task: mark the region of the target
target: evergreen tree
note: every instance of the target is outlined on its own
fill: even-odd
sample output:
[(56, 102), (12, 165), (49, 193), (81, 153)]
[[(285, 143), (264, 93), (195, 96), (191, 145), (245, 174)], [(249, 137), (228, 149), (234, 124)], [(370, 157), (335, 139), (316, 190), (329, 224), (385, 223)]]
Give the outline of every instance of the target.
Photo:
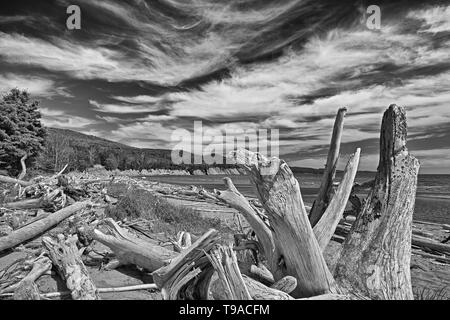
[(26, 164), (29, 165), (34, 162), (35, 158), (43, 148), (46, 132), (40, 121), (41, 116), (38, 110), (38, 101), (31, 101), (30, 95), (25, 91), (21, 91), (18, 89), (13, 89), (0, 100), (0, 169), (7, 169), (13, 176), (19, 172), (21, 167), (20, 160), (23, 156), (27, 155)]

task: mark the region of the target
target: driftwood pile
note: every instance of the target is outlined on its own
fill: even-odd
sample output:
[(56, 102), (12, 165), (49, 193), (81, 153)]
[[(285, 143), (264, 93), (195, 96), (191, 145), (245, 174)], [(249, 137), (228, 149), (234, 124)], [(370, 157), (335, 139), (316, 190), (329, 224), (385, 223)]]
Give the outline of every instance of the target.
[[(211, 192), (196, 188), (175, 191), (155, 188), (157, 193), (182, 197), (196, 197), (236, 209), (251, 227), (251, 233), (235, 234), (235, 243), (223, 244), (216, 230), (211, 230), (199, 237), (186, 232), (180, 233), (171, 247), (163, 246), (159, 241), (141, 237), (127, 225), (104, 216), (104, 208), (117, 200), (107, 195), (105, 187), (111, 179), (79, 179), (63, 175), (63, 171), (50, 178), (38, 177), (30, 182), (1, 176), (0, 182), (14, 184), (15, 194), (0, 205), (0, 255), (8, 254), (11, 250), (27, 250), (31, 255), (0, 272), (0, 297), (11, 297), (15, 299), (42, 299), (69, 295), (74, 299), (99, 299), (102, 292), (150, 289), (159, 289), (164, 299), (236, 299), (240, 300), (345, 299), (413, 299), (410, 271), (411, 250), (444, 263), (449, 263), (450, 246), (434, 240), (418, 228), (413, 228), (412, 217), (414, 208), (419, 162), (409, 154), (406, 144), (406, 116), (403, 108), (393, 105), (384, 113), (380, 139), (380, 160), (377, 174), (369, 195), (354, 217), (343, 217), (350, 197), (354, 196), (354, 180), (357, 172), (361, 150), (357, 149), (348, 161), (343, 177), (337, 189), (333, 188), (346, 109), (340, 109), (337, 115), (326, 165), (319, 193), (311, 208), (304, 205), (299, 185), (288, 165), (278, 158), (268, 159), (259, 154), (243, 150), (235, 151), (232, 156), (248, 173), (258, 196), (258, 201), (250, 201), (240, 193), (229, 178), (225, 179), (225, 190)], [(122, 288), (96, 288), (82, 257), (96, 241), (110, 248), (114, 255), (105, 268), (109, 269), (131, 264), (151, 273), (154, 283)], [(35, 283), (39, 277), (50, 272), (52, 267), (66, 283), (67, 292), (41, 293)], [(343, 248), (333, 273), (326, 264), (323, 252), (331, 240), (343, 242)]]

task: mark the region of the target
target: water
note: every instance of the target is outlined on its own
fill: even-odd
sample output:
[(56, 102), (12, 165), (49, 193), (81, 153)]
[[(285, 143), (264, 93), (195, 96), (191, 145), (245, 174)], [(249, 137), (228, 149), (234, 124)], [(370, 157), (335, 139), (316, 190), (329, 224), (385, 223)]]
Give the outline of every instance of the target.
[[(440, 223), (450, 223), (450, 175), (420, 175), (418, 182), (414, 219), (419, 220)], [(180, 185), (190, 185), (203, 186), (206, 190), (220, 189), (224, 189), (223, 179), (225, 175), (213, 175), (209, 176), (154, 176), (146, 177), (146, 179)], [(300, 184), (302, 194), (305, 203), (311, 204), (317, 194), (320, 183), (321, 176), (312, 174), (295, 175)], [(255, 197), (255, 193), (254, 188), (247, 176), (231, 176), (234, 183), (240, 192), (246, 196)], [(373, 179), (373, 174), (361, 173), (356, 176), (356, 182), (361, 183)], [(340, 179), (339, 173), (336, 180)]]

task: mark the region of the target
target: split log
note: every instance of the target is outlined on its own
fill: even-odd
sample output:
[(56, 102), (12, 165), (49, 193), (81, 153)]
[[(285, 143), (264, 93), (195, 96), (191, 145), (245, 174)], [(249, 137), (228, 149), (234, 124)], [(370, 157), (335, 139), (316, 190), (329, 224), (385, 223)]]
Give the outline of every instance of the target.
[(270, 225), (273, 231), (274, 237), (282, 257), (278, 263), (276, 270), (269, 270), (274, 274), (279, 273), (294, 276), (299, 284), (293, 293), (294, 297), (305, 297), (329, 293), (339, 293), (338, 288), (327, 266), (307, 215), (302, 198), (299, 185), (288, 165), (283, 161), (275, 157), (269, 160), (262, 155), (245, 150), (239, 150), (233, 153), (236, 163), (242, 165), (250, 174), (250, 178), (256, 189), (257, 194), (268, 216)]
[(11, 233), (7, 236), (0, 238), (0, 252), (14, 247), (41, 234), (77, 212), (87, 207), (91, 203), (88, 201), (76, 203), (68, 207), (62, 209), (48, 216), (33, 223), (16, 230)]
[(33, 263), (31, 271), (17, 284), (10, 288), (14, 292), (13, 297), (14, 300), (40, 300), (40, 296), (39, 291), (35, 282), (40, 277), (50, 271), (52, 266), (50, 259), (44, 256), (39, 256)]
[(370, 193), (362, 211), (357, 217), (345, 242), (335, 270), (335, 278), (344, 288), (372, 299), (413, 299), (410, 270), (412, 222), (419, 166), (419, 162), (409, 154), (406, 145), (407, 128), (405, 110), (395, 105), (391, 105), (385, 113), (382, 122), (380, 142), (380, 159), (375, 184)]
[(327, 208), (330, 198), (337, 165), (339, 157), (340, 147), (343, 128), (344, 118), (347, 111), (345, 107), (338, 110), (335, 121), (329, 150), (325, 169), (317, 197), (312, 206), (309, 216), (310, 223), (314, 227), (318, 222)]
[(210, 261), (217, 273), (224, 289), (227, 300), (252, 300), (252, 299), (240, 272), (235, 254), (232, 248), (228, 246), (220, 246), (207, 255)]
[(66, 239), (61, 233), (56, 240), (49, 237), (44, 237), (42, 241), (44, 246), (47, 250), (53, 263), (61, 277), (64, 279), (67, 287), (71, 292), (72, 299), (77, 300), (98, 300), (99, 298), (96, 287), (82, 261), (81, 256), (76, 245), (76, 237)]
[(360, 149), (358, 148), (355, 153), (351, 156), (345, 169), (345, 173), (336, 193), (330, 202), (324, 213), (313, 229), (321, 250), (324, 251), (334, 233), (339, 222), (342, 217), (352, 189), (354, 180), (355, 179), (358, 167), (360, 155)]

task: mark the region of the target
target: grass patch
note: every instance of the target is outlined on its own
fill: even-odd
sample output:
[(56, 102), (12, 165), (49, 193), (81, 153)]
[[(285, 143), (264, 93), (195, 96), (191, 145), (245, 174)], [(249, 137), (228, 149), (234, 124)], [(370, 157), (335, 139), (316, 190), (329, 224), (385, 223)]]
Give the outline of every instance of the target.
[(162, 197), (145, 190), (127, 186), (126, 184), (111, 184), (108, 188), (108, 194), (120, 200), (116, 205), (108, 207), (105, 212), (107, 216), (111, 217), (116, 220), (131, 220), (139, 218), (145, 219), (152, 222), (152, 228), (151, 232), (158, 233), (162, 232), (174, 235), (180, 231), (187, 231), (197, 235), (200, 235), (213, 228), (224, 234), (234, 232), (218, 218), (204, 217), (190, 207), (178, 205), (171, 203)]

